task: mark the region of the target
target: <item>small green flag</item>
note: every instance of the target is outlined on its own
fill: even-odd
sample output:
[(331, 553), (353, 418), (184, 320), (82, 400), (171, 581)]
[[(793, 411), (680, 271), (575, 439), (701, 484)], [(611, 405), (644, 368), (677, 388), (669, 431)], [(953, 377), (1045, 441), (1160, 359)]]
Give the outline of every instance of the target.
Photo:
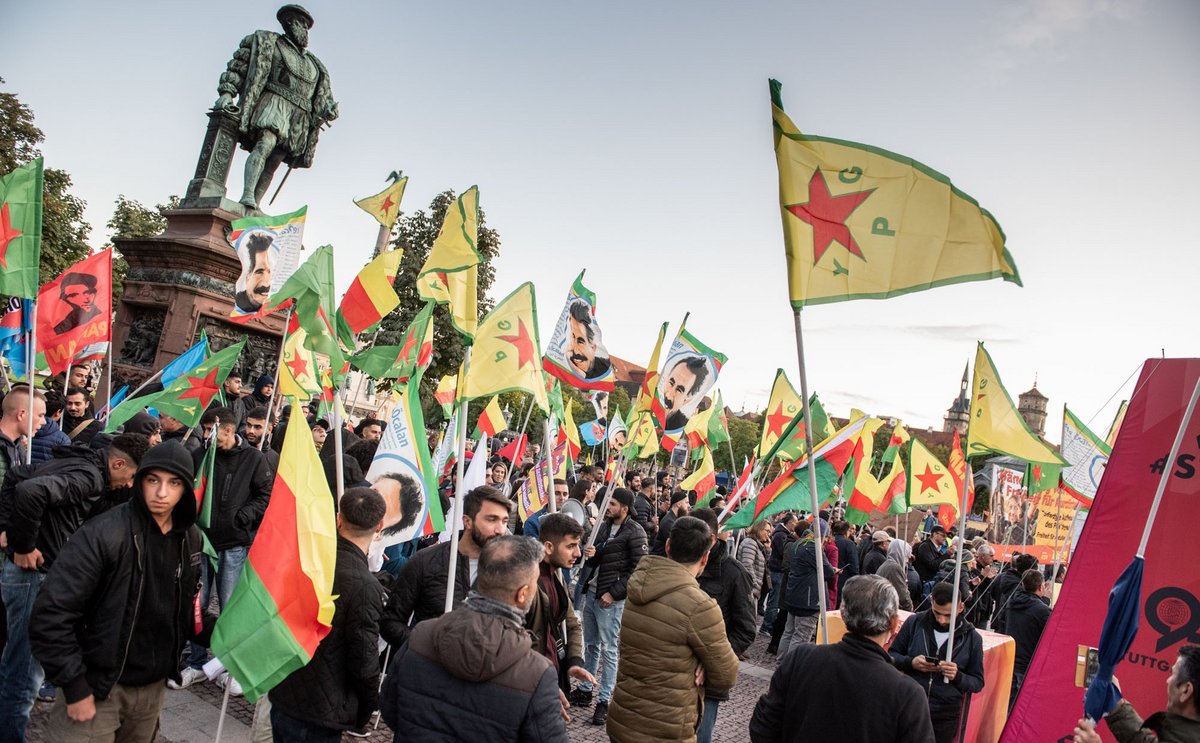
[(40, 157), (0, 178), (0, 293), (35, 300), (39, 289), (39, 268), (42, 232), (43, 204), (43, 161)]
[(174, 417), (187, 427), (195, 427), (212, 400), (220, 395), (225, 379), (233, 368), (246, 342), (245, 338), (237, 343), (209, 356), (202, 362), (173, 381), (161, 392), (128, 400), (117, 406), (110, 415), (105, 431), (112, 432), (126, 421), (146, 407), (154, 407), (161, 413)]

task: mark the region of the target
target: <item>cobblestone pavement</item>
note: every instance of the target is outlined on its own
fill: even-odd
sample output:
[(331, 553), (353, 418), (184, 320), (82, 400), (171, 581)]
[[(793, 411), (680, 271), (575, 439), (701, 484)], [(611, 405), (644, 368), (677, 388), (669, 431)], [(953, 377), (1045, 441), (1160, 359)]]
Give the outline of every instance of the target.
[[(160, 720), (161, 728), (158, 743), (195, 743), (210, 742), (214, 739), (223, 695), (222, 690), (214, 683), (198, 683), (183, 691), (168, 691)], [(713, 741), (735, 742), (748, 740), (748, 723), (757, 699), (767, 690), (775, 665), (774, 657), (765, 653), (767, 637), (760, 635), (741, 664), (738, 681), (728, 701), (721, 704)], [(248, 741), (254, 706), (243, 698), (231, 697), (222, 734), (222, 743), (240, 743)], [(573, 710), (567, 727), (570, 739), (577, 742), (609, 741), (604, 727), (590, 725), (593, 707)], [(50, 704), (36, 703), (26, 739), (34, 743), (52, 743), (43, 736), (43, 724)], [(343, 736), (343, 743), (366, 740), (375, 743), (391, 743), (393, 735), (382, 721), (367, 739)]]

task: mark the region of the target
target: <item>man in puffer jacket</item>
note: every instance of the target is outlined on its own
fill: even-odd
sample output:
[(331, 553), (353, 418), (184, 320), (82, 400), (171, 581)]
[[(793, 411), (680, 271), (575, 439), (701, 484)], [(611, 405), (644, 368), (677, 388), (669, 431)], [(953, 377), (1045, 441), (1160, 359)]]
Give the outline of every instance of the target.
[(618, 743), (635, 743), (666, 740), (690, 743), (696, 740), (696, 732), (703, 706), (703, 688), (731, 689), (737, 681), (738, 660), (727, 638), (719, 605), (699, 587), (696, 578), (706, 566), (713, 537), (708, 525), (694, 517), (682, 516), (673, 524), (667, 544), (668, 557), (648, 556), (642, 560), (628, 583), (628, 607), (621, 627), (620, 640), (623, 652), (607, 725), (608, 735)]

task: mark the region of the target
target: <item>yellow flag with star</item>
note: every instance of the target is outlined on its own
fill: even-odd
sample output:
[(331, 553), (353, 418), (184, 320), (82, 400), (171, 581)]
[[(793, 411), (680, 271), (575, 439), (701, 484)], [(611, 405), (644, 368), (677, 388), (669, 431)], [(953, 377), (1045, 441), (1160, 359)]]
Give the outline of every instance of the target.
[(283, 363), (279, 369), (279, 394), (285, 397), (297, 397), (307, 401), (314, 396), (318, 396), (322, 393), (321, 372), (315, 352), (305, 346), (306, 332), (300, 325), (296, 314), (292, 313), (289, 321), (283, 353)]
[(1063, 465), (1068, 463), (1046, 443), (1032, 433), (1003, 386), (990, 356), (980, 341), (977, 348), (972, 385), (970, 421), (968, 426), (966, 455), (970, 457), (990, 453), (1004, 454), (1030, 462), (1045, 464)]
[(417, 278), (417, 292), (423, 299), (435, 301), (439, 304), (448, 304), (452, 323), (470, 345), (478, 327), (478, 266), (484, 258), (477, 248), (478, 228), (478, 187), (472, 186), (447, 207), (441, 229)]
[(945, 504), (957, 507), (958, 496), (953, 477), (945, 464), (941, 462), (917, 439), (913, 438), (911, 442), (909, 475), (907, 498), (909, 506), (924, 505), (938, 505)]
[(390, 231), (398, 219), (400, 204), (409, 178), (405, 176), (397, 179), (385, 189), (377, 194), (353, 201), (354, 203), (364, 210)]
[(543, 411), (549, 412), (549, 403), (542, 371), (540, 343), (537, 322), (535, 292), (531, 281), (521, 285), (497, 305), (480, 323), (473, 347), (470, 363), (459, 391), (459, 400), (470, 400), (514, 390), (530, 393)]
[[(778, 369), (763, 418), (762, 431), (758, 449), (759, 454), (770, 451), (788, 425), (802, 410), (802, 400), (788, 379), (783, 369)], [(814, 442), (819, 437), (814, 436)]]
[(940, 173), (912, 159), (876, 147), (801, 133), (784, 112), (778, 81), (770, 81), (775, 145), (779, 177), (779, 194), (788, 269), (789, 296), (793, 307), (867, 298), (881, 299), (949, 284), (999, 278), (1021, 285), (1015, 264), (1005, 245), (1005, 235), (992, 215)]

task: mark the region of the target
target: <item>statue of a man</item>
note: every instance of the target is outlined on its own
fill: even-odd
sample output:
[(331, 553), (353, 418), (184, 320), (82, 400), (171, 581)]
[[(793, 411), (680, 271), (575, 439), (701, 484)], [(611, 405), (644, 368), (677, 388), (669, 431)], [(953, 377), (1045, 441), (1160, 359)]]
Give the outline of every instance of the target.
[[(220, 78), (218, 88), (220, 96), (213, 107), (240, 115), (238, 140), (242, 147), (250, 152), (245, 167), (244, 190), (239, 202), (251, 209), (256, 209), (264, 196), (279, 165), (284, 162), (291, 168), (311, 167), (322, 123), (338, 118), (337, 104), (332, 97), (328, 73), (324, 65), (306, 49), (309, 31), (314, 23), (312, 16), (301, 6), (289, 4), (280, 8), (276, 15), (284, 30), (284, 34), (261, 30), (244, 37)], [(232, 103), (237, 96), (239, 106)]]

